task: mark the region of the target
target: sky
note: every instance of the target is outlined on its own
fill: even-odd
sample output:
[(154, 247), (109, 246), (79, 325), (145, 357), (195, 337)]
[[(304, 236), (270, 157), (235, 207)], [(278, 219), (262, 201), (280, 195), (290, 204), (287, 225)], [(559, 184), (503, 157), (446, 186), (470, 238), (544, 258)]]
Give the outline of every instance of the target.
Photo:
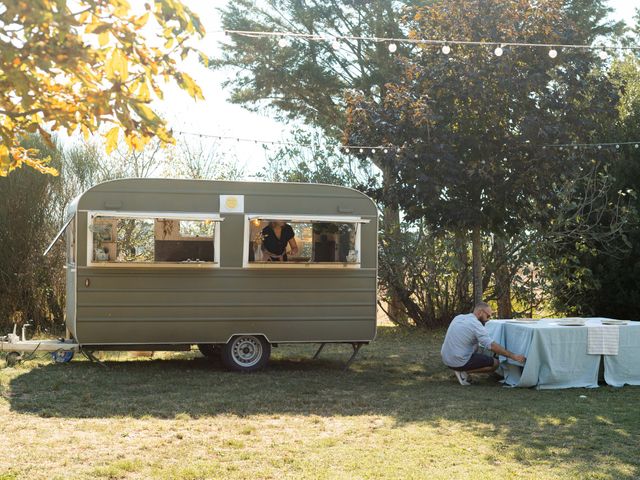
[[(289, 141), (290, 127), (272, 118), (273, 112), (253, 113), (238, 105), (231, 104), (228, 100), (230, 92), (223, 88), (223, 84), (233, 72), (226, 71), (213, 71), (203, 66), (194, 54), (184, 61), (182, 68), (193, 77), (202, 89), (205, 100), (196, 102), (175, 85), (167, 85), (163, 101), (156, 103), (155, 107), (168, 121), (174, 132), (180, 131), (212, 135), (276, 141)], [(218, 9), (226, 5), (227, 0), (183, 0), (200, 18), (207, 32), (205, 38), (193, 44), (209, 56), (217, 56), (219, 50), (218, 43), (224, 39)], [(190, 139), (195, 142), (216, 142), (217, 148), (226, 156), (235, 157), (244, 168), (248, 179), (266, 165), (266, 153), (261, 145), (250, 142), (238, 142), (234, 140), (213, 140), (190, 135), (184, 135), (185, 140)], [(614, 10), (612, 18), (616, 20), (624, 20), (631, 24), (636, 8), (640, 8), (640, 0), (612, 0), (608, 3)]]

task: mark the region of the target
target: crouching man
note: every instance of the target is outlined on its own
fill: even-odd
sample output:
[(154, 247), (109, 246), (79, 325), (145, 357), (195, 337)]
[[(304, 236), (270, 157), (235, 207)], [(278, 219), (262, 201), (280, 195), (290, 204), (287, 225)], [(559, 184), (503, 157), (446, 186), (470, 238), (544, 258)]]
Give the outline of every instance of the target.
[(485, 326), (486, 322), (491, 318), (492, 312), (491, 308), (487, 303), (481, 302), (475, 306), (473, 313), (456, 316), (449, 326), (441, 350), (441, 354), (444, 364), (453, 370), (460, 384), (465, 386), (471, 384), (469, 373), (489, 373), (495, 371), (499, 365), (498, 359), (477, 352), (479, 346), (523, 364), (527, 359), (522, 355), (512, 353), (491, 339)]

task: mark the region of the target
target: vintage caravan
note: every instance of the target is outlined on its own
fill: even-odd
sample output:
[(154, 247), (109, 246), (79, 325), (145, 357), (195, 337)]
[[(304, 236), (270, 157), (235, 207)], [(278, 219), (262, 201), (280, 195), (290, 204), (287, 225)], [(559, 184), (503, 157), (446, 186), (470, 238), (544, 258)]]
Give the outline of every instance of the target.
[[(122, 179), (95, 185), (74, 200), (67, 209), (67, 301), (66, 322), (70, 337), (81, 350), (138, 350), (187, 349), (196, 344), (205, 355), (221, 354), (226, 365), (237, 370), (253, 370), (266, 365), (272, 346), (283, 343), (351, 343), (356, 350), (376, 337), (377, 211), (371, 199), (356, 190), (332, 185), (156, 179)], [(265, 250), (265, 233), (272, 221), (294, 232), (287, 261), (274, 260)]]

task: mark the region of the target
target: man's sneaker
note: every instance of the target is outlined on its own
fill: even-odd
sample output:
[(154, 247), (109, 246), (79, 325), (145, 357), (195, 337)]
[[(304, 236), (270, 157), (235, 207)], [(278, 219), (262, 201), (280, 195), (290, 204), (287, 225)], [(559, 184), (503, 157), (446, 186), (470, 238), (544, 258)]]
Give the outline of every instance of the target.
[(462, 386), (467, 386), (471, 385), (471, 383), (469, 377), (467, 373), (463, 371), (458, 371), (454, 370), (457, 379)]

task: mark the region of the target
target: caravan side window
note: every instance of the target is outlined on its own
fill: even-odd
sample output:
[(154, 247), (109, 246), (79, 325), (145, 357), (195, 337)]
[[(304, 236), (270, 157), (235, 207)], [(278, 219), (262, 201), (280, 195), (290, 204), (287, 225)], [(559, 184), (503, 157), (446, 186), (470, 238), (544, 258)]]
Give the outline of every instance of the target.
[(95, 264), (198, 264), (216, 263), (216, 221), (212, 219), (203, 219), (144, 217), (94, 215), (89, 227), (92, 241), (91, 262)]
[[(251, 218), (248, 222), (249, 238), (247, 264), (277, 266), (300, 264), (318, 264), (340, 266), (358, 266), (360, 262), (360, 223), (335, 220), (318, 220), (308, 219), (300, 220), (264, 218)], [(292, 235), (293, 241), (288, 240)]]

